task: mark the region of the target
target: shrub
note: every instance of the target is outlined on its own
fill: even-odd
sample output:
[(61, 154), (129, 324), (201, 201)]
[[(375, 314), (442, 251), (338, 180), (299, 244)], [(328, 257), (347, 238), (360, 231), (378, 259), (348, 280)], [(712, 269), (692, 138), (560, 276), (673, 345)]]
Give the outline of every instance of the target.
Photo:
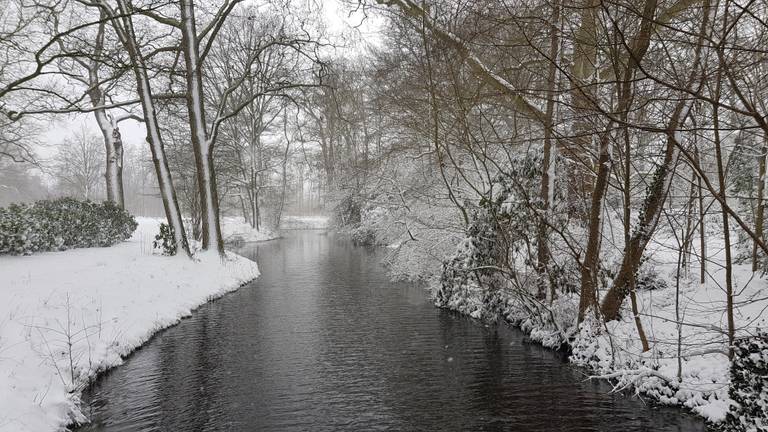
[(74, 248), (110, 246), (131, 237), (137, 226), (135, 218), (112, 202), (96, 203), (89, 201), (81, 201), (71, 198), (38, 201), (32, 204), (13, 204), (0, 210), (0, 254), (28, 255), (42, 251), (56, 251)]
[(174, 239), (174, 232), (171, 226), (165, 223), (161, 223), (159, 229), (159, 234), (156, 235), (153, 244), (154, 249), (159, 250), (164, 255), (171, 256), (177, 254), (177, 245)]
[(737, 340), (734, 344), (734, 355), (731, 366), (731, 382), (729, 390), (729, 396), (735, 403), (728, 412), (724, 430), (730, 431), (768, 431), (768, 333), (759, 331), (756, 336)]
[[(495, 268), (502, 266), (505, 245), (500, 237), (501, 228), (500, 224), (501, 214), (491, 201), (483, 201), (482, 206), (473, 213), (472, 221), (467, 228), (466, 238), (459, 244), (454, 255), (443, 263), (439, 286), (435, 294), (435, 302), (438, 306), (452, 309), (479, 319), (492, 321), (498, 318), (503, 301), (498, 291), (502, 284)], [(494, 209), (498, 214), (493, 214)]]

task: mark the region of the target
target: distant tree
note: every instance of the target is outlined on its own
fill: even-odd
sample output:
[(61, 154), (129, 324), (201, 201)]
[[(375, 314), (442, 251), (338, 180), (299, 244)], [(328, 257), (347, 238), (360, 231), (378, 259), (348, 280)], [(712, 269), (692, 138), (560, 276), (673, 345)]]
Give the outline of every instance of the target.
[(45, 198), (48, 194), (48, 189), (43, 183), (41, 176), (30, 169), (30, 165), (26, 164), (16, 163), (9, 160), (0, 160), (0, 208), (12, 203), (30, 202)]
[(75, 197), (93, 200), (99, 198), (103, 190), (102, 181), (104, 174), (104, 148), (99, 138), (83, 127), (71, 137), (58, 146), (58, 150), (52, 161), (51, 173), (57, 186), (58, 192)]

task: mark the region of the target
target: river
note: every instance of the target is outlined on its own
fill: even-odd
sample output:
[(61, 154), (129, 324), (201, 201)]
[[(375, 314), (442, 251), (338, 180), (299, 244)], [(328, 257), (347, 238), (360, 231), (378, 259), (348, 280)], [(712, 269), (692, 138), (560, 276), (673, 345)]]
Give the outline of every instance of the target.
[(423, 289), (408, 283), (391, 283), (380, 263), (380, 251), (356, 246), (342, 237), (320, 231), (289, 231), (282, 240), (246, 245), (238, 252), (258, 261), (263, 276), (233, 293), (199, 308), (191, 317), (160, 333), (126, 360), (125, 364), (103, 375), (85, 394), (86, 412), (93, 421), (78, 431), (356, 431), (379, 430), (418, 431), (705, 431), (702, 420), (678, 409), (649, 406), (635, 396), (611, 393), (607, 383), (586, 381), (583, 371), (568, 365), (560, 354), (526, 342), (523, 333), (504, 325), (490, 326), (432, 306)]

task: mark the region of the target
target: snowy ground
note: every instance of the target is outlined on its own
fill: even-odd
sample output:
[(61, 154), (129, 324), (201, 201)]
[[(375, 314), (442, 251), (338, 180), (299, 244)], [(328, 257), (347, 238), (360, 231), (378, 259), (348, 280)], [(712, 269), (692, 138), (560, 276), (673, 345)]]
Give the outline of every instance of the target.
[(107, 248), (90, 248), (20, 257), (0, 256), (0, 295), (3, 300), (0, 306), (0, 431), (17, 432), (58, 430), (71, 421), (85, 420), (78, 408), (79, 392), (98, 372), (121, 363), (123, 357), (145, 342), (156, 331), (174, 324), (206, 301), (235, 289), (259, 275), (256, 263), (229, 252), (224, 262), (217, 255), (203, 254), (192, 261), (185, 257), (165, 257), (152, 254), (152, 239), (158, 229), (158, 220), (139, 219), (139, 227), (130, 241)]
[(279, 238), (279, 234), (263, 227), (260, 231), (255, 229), (241, 217), (223, 217), (221, 223), (222, 234), (226, 243), (252, 242), (265, 241)]
[(319, 216), (284, 216), (280, 224), (280, 229), (325, 229), (329, 227), (329, 218), (326, 216), (317, 215)]

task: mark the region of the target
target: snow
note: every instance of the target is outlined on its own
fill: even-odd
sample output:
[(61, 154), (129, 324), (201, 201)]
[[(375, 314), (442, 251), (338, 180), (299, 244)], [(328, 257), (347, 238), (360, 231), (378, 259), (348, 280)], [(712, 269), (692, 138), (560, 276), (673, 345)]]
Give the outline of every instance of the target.
[(223, 260), (214, 251), (198, 255), (193, 261), (183, 256), (169, 257), (152, 254), (152, 241), (160, 222), (153, 219), (139, 219), (139, 228), (129, 241), (107, 248), (89, 248), (19, 257), (0, 256), (0, 290), (3, 300), (0, 307), (0, 431), (16, 432), (58, 430), (74, 420), (86, 420), (78, 407), (79, 393), (97, 373), (122, 363), (124, 357), (146, 341), (158, 330), (173, 325), (203, 303), (236, 289), (259, 275), (257, 264), (230, 252)]
[(279, 238), (279, 234), (263, 227), (259, 231), (254, 228), (241, 217), (223, 217), (221, 221), (221, 228), (225, 243), (242, 242), (254, 242), (271, 240)]
[(330, 225), (330, 221), (329, 217), (320, 215), (309, 216), (305, 215), (294, 215), (292, 216), (284, 216), (280, 224), (280, 229), (327, 229)]

